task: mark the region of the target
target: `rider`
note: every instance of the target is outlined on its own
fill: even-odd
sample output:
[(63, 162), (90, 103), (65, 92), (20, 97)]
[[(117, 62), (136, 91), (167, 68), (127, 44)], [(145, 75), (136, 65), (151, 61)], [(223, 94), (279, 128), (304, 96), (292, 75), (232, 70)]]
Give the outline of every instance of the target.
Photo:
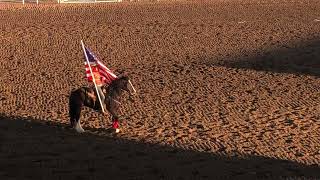
[(104, 102), (105, 100), (105, 96), (102, 88), (105, 84), (102, 80), (102, 78), (100, 74), (99, 69), (97, 66), (98, 65), (92, 65), (92, 70), (94, 80), (95, 78), (96, 87), (97, 85), (97, 90), (99, 94), (101, 102), (102, 102), (102, 107), (100, 108), (104, 109), (102, 111), (103, 113), (107, 113), (104, 111), (106, 110), (106, 106)]

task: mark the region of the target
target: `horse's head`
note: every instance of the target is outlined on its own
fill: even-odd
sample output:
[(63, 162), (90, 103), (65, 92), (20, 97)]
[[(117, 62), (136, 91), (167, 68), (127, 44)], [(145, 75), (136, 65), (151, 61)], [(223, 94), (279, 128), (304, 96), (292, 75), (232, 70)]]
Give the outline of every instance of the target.
[(129, 97), (132, 102), (133, 100), (133, 96), (136, 92), (136, 91), (133, 86), (127, 73), (122, 73), (108, 86), (104, 86), (103, 90), (107, 97), (107, 93), (109, 95), (114, 94), (114, 92), (118, 92), (123, 90), (128, 92), (130, 97)]
[(127, 73), (126, 72), (122, 72), (124, 73), (121, 73), (115, 81), (119, 81), (117, 82), (118, 88), (119, 88), (128, 92), (130, 96), (130, 97), (136, 93), (136, 91), (133, 86)]

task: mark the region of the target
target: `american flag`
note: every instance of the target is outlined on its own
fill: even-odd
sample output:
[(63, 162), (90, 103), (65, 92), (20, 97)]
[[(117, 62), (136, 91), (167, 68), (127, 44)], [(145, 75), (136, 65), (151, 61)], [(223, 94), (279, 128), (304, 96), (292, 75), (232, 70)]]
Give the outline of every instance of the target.
[[(117, 77), (117, 76), (100, 61), (98, 59), (88, 48), (85, 48), (85, 53), (87, 54), (88, 60), (92, 69), (93, 73), (97, 72), (98, 71), (102, 79), (100, 80), (103, 82), (107, 84), (111, 84), (112, 81), (118, 78)], [(86, 78), (87, 78), (89, 82), (93, 82), (92, 76), (87, 61), (85, 61)], [(92, 68), (92, 66), (96, 66), (98, 68)]]

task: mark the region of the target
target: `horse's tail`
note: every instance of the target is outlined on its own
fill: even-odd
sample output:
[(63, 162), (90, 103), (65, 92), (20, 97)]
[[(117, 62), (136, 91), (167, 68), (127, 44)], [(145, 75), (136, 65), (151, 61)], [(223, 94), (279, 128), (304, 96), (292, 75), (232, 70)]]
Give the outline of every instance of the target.
[(73, 91), (72, 91), (69, 98), (69, 115), (71, 124), (79, 120), (82, 106), (83, 106), (83, 101), (81, 97), (81, 91), (77, 90)]
[(75, 91), (72, 91), (69, 97), (69, 105), (68, 103), (69, 107), (69, 116), (72, 120), (72, 117), (74, 117), (74, 103), (75, 97), (74, 99), (75, 93)]

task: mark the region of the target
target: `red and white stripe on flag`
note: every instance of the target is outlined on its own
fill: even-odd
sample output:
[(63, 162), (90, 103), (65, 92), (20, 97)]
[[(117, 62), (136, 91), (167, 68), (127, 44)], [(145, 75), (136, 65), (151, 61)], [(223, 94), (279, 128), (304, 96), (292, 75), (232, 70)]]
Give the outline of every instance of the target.
[[(88, 57), (91, 68), (93, 73), (95, 73), (99, 72), (99, 73), (101, 77), (101, 81), (107, 84), (111, 84), (112, 81), (118, 78), (117, 77), (109, 68), (108, 68), (94, 56), (92, 52), (90, 52), (86, 47), (86, 52)], [(93, 81), (91, 73), (87, 61), (85, 61), (85, 64), (86, 76), (89, 82), (91, 82)]]

